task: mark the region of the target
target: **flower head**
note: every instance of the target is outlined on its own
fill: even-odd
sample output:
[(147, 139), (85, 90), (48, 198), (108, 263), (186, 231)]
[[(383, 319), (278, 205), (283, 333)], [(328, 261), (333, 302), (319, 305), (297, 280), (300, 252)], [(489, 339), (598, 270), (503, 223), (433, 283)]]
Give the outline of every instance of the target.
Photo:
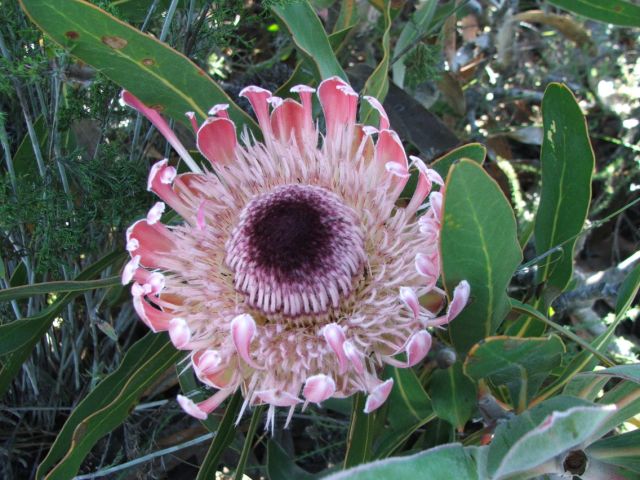
[[(121, 98), (146, 116), (166, 138), (193, 172), (179, 175), (166, 159), (152, 166), (147, 187), (163, 200), (152, 207), (147, 217), (133, 224), (127, 231), (127, 248), (132, 258), (123, 271), (123, 283), (133, 280), (132, 294), (136, 312), (153, 331), (167, 331), (176, 348), (190, 351), (190, 360), (199, 380), (217, 391), (199, 405), (183, 395), (177, 399), (187, 413), (202, 419), (240, 387), (248, 404), (268, 404), (272, 426), (275, 407), (289, 407), (367, 392), (366, 413), (383, 405), (393, 387), (393, 380), (378, 378), (383, 363), (407, 368), (423, 360), (431, 347), (429, 328), (446, 324), (462, 310), (469, 296), (469, 284), (460, 282), (445, 312), (438, 316), (447, 295), (435, 285), (440, 275), (439, 244), (442, 192), (431, 192), (433, 182), (443, 187), (442, 178), (415, 156), (410, 159), (418, 174), (417, 188), (404, 208), (396, 203), (410, 175), (409, 159), (381, 104), (374, 98), (364, 97), (379, 114), (378, 128), (357, 123), (358, 96), (345, 81), (334, 77), (322, 82), (317, 91), (327, 127), (323, 136), (312, 119), (312, 87), (294, 86), (302, 102), (274, 97), (266, 90), (252, 86), (240, 92), (252, 103), (264, 140), (260, 142), (245, 132), (240, 143), (224, 105), (215, 105), (203, 125), (198, 125), (193, 114), (188, 114), (196, 133), (197, 147), (211, 165), (201, 169), (159, 114), (125, 91)], [(183, 224), (168, 226), (159, 222), (166, 203), (183, 217)], [(441, 299), (431, 311), (418, 301), (428, 292)], [(429, 206), (422, 216), (416, 213), (430, 194)]]

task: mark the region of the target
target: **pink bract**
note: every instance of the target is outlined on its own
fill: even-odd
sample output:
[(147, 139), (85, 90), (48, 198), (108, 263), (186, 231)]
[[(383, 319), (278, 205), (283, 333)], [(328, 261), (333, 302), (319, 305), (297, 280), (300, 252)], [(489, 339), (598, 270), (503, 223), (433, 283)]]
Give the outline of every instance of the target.
[[(378, 378), (384, 363), (404, 368), (420, 363), (429, 352), (432, 337), (426, 329), (449, 323), (465, 305), (470, 294), (468, 282), (461, 282), (443, 315), (424, 308), (418, 299), (429, 293), (447, 297), (435, 284), (440, 275), (439, 241), (442, 192), (430, 193), (432, 184), (444, 185), (439, 175), (414, 156), (410, 162), (379, 101), (364, 97), (380, 115), (378, 127), (357, 124), (358, 96), (348, 84), (335, 76), (320, 83), (317, 94), (324, 113), (326, 132), (323, 136), (312, 118), (312, 88), (302, 85), (292, 88), (302, 101), (275, 98), (269, 91), (251, 85), (240, 92), (253, 106), (264, 140), (260, 142), (245, 132), (240, 142), (226, 105), (215, 105), (208, 113), (212, 116), (198, 126), (194, 113), (187, 114), (196, 132), (196, 146), (211, 165), (199, 167), (162, 117), (131, 94), (123, 91), (122, 100), (147, 117), (173, 146), (192, 172), (180, 174), (165, 159), (152, 167), (147, 186), (161, 198), (145, 217), (127, 230), (127, 248), (133, 258), (123, 271), (123, 283), (134, 282), (132, 290), (136, 312), (154, 332), (167, 331), (176, 348), (189, 351), (191, 363), (200, 381), (216, 390), (210, 398), (197, 404), (183, 395), (177, 399), (187, 413), (202, 419), (239, 388), (243, 391), (246, 405), (269, 404), (268, 423), (273, 427), (275, 407), (289, 407), (367, 392), (366, 413), (383, 405), (393, 387), (393, 380)], [(417, 189), (405, 208), (396, 205), (414, 167), (418, 175)], [(159, 222), (166, 203), (182, 216), (183, 223), (169, 226)], [(429, 207), (421, 207), (430, 195)]]

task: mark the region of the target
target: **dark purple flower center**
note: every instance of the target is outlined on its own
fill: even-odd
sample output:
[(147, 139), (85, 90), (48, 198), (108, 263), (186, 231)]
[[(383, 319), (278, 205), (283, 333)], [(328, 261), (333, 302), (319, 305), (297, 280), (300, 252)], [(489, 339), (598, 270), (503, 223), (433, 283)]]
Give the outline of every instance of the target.
[(227, 264), (233, 270), (236, 289), (245, 294), (249, 304), (267, 314), (276, 313), (292, 316), (324, 313), (331, 307), (337, 307), (340, 298), (350, 293), (353, 277), (362, 272), (365, 258), (364, 243), (360, 226), (355, 212), (343, 204), (337, 195), (321, 187), (305, 185), (284, 185), (252, 199), (244, 208), (227, 246)]

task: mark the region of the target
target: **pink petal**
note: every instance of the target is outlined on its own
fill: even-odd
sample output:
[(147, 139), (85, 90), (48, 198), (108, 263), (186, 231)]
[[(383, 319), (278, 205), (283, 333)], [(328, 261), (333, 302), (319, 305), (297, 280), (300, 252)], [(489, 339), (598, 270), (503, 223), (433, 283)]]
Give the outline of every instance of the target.
[(303, 106), (291, 99), (286, 99), (282, 104), (274, 109), (271, 115), (271, 125), (275, 136), (282, 142), (289, 142), (293, 134), (298, 146), (302, 148), (304, 144), (304, 133), (302, 129), (305, 123), (305, 114)]
[(191, 339), (191, 332), (187, 323), (185, 319), (178, 317), (172, 319), (169, 323), (169, 335), (172, 342), (174, 346), (178, 349), (188, 349), (188, 346)]
[(322, 333), (330, 348), (331, 348), (338, 358), (339, 366), (339, 373), (342, 374), (346, 372), (348, 364), (348, 360), (345, 354), (343, 346), (346, 339), (343, 329), (336, 323), (332, 323), (327, 325), (322, 329)]
[(121, 94), (121, 98), (124, 103), (135, 109), (145, 116), (158, 130), (172, 146), (193, 172), (201, 173), (201, 170), (185, 148), (171, 129), (166, 121), (156, 110), (148, 107), (130, 92), (123, 90)]
[(470, 295), (470, 285), (466, 280), (462, 280), (455, 288), (453, 294), (453, 298), (451, 302), (448, 307), (447, 313), (448, 321), (450, 321), (457, 317), (459, 313), (463, 310), (467, 303)]
[(375, 98), (371, 96), (364, 96), (363, 98), (378, 112), (379, 116), (379, 129), (381, 130), (388, 129), (390, 125), (389, 119), (387, 114), (382, 104)]
[(195, 112), (190, 111), (192, 112), (186, 112), (185, 115), (189, 120), (194, 131), (194, 133), (196, 133), (199, 127), (197, 121), (195, 113)]
[(433, 211), (435, 218), (440, 222), (442, 218), (442, 202), (443, 198), (441, 192), (433, 192), (429, 198), (431, 207)]
[(205, 374), (213, 373), (219, 370), (222, 360), (221, 356), (217, 351), (210, 349), (196, 352), (192, 358), (192, 362), (195, 370), (198, 370), (200, 373)]
[(124, 267), (122, 273), (121, 277), (122, 285), (126, 285), (132, 281), (135, 273), (138, 268), (139, 268), (140, 260), (141, 259), (140, 255), (135, 255), (130, 259)]
[(422, 330), (415, 333), (410, 339), (406, 347), (407, 361), (407, 367), (412, 367), (424, 359), (430, 350), (432, 343), (432, 338), (428, 331)]
[(315, 91), (315, 89), (311, 87), (304, 85), (296, 85), (289, 90), (294, 93), (298, 93), (302, 102), (303, 110), (303, 130), (306, 132), (313, 133), (314, 129), (313, 125), (312, 110), (312, 95)]
[(199, 150), (209, 161), (214, 167), (231, 163), (235, 157), (235, 151), (237, 143), (235, 126), (233, 122), (226, 118), (208, 118), (200, 128), (197, 133), (197, 146)]
[(182, 395), (177, 395), (177, 401), (182, 409), (191, 416), (201, 420), (205, 420), (209, 414), (192, 400)]
[(345, 355), (352, 365), (355, 371), (361, 376), (364, 372), (364, 365), (363, 361), (362, 356), (356, 349), (351, 341), (348, 340), (343, 343), (343, 348)]
[(249, 350), (250, 344), (256, 333), (257, 328), (254, 320), (252, 316), (248, 314), (241, 314), (234, 318), (231, 323), (231, 332), (234, 345), (241, 358), (250, 366), (257, 369), (263, 369), (255, 363), (251, 357)]
[(152, 225), (160, 221), (161, 217), (165, 210), (165, 202), (156, 202), (152, 208), (149, 211), (146, 218), (148, 223)]
[(393, 379), (389, 377), (389, 379), (379, 384), (371, 391), (366, 400), (364, 409), (364, 413), (368, 414), (377, 409), (385, 402), (389, 395), (393, 386)]
[(188, 414), (201, 420), (206, 419), (209, 413), (216, 409), (221, 403), (233, 393), (234, 389), (232, 387), (228, 389), (222, 389), (206, 400), (197, 404), (187, 397), (180, 395), (177, 396), (177, 400), (182, 409)]
[(152, 268), (161, 267), (162, 259), (175, 249), (173, 235), (162, 223), (149, 224), (145, 218), (136, 222), (128, 228), (126, 237), (127, 249), (130, 253), (132, 257), (139, 255), (141, 264)]
[(387, 129), (379, 132), (378, 140), (376, 144), (376, 157), (378, 164), (385, 165), (389, 162), (394, 162), (398, 164), (404, 172), (408, 173), (408, 160), (400, 139), (396, 132)]
[(255, 86), (247, 86), (239, 94), (239, 96), (244, 97), (248, 99), (255, 113), (259, 123), (259, 125), (266, 139), (271, 137), (271, 132), (269, 116), (269, 106), (267, 100), (273, 95), (268, 90)]
[(199, 174), (189, 173), (184, 173), (177, 176), (173, 184), (174, 191), (183, 202), (189, 197), (194, 196), (200, 196), (201, 188), (204, 185), (203, 180), (203, 176)]
[(142, 296), (133, 296), (133, 303), (134, 309), (143, 322), (154, 332), (165, 331), (169, 330), (170, 326), (170, 322), (173, 318), (171, 315), (150, 305)]
[(427, 174), (430, 178), (431, 182), (441, 186), (441, 187), (444, 186), (444, 181), (441, 176), (436, 170), (429, 168), (427, 168)]
[(147, 186), (149, 191), (152, 191), (181, 215), (186, 219), (189, 215), (190, 210), (188, 206), (174, 191), (171, 185), (176, 176), (176, 171), (175, 167), (168, 165), (167, 158), (154, 164), (149, 173)]
[(134, 280), (143, 287), (143, 291), (145, 295), (157, 295), (164, 289), (165, 283), (165, 276), (160, 272), (151, 272), (142, 268), (138, 268), (134, 273)]
[(320, 83), (318, 90), (318, 96), (324, 113), (326, 128), (326, 138), (333, 139), (338, 132), (347, 130), (355, 124), (356, 120), (358, 96), (345, 81), (338, 77), (334, 76), (327, 79)]
[(229, 119), (229, 115), (227, 111), (229, 107), (229, 104), (223, 103), (225, 104), (217, 104), (212, 107), (208, 112), (208, 115), (215, 117), (225, 118)]
[(262, 401), (271, 405), (279, 407), (288, 407), (296, 405), (303, 402), (302, 400), (288, 392), (284, 391), (280, 391), (274, 389), (270, 390), (267, 390), (256, 392), (256, 396)]
[(418, 273), (426, 278), (426, 285), (429, 290), (434, 287), (440, 274), (439, 262), (437, 253), (429, 255), (418, 253), (415, 260), (415, 268)]
[(428, 169), (422, 160), (412, 155), (411, 158), (418, 170), (418, 180), (417, 185), (411, 200), (406, 209), (408, 215), (413, 214), (423, 202), (430, 193), (432, 186), (432, 182), (430, 177), (428, 174)]
[(324, 374), (318, 374), (307, 378), (303, 391), (303, 394), (308, 401), (316, 403), (319, 403), (331, 397), (335, 392), (336, 388), (335, 381), (330, 377)]
[(420, 309), (419, 301), (417, 296), (415, 292), (412, 288), (408, 287), (400, 287), (400, 298), (407, 306), (412, 312), (415, 318), (417, 319), (419, 315)]
[(205, 217), (205, 208), (206, 200), (203, 200), (200, 205), (197, 212), (196, 220), (197, 228), (200, 230), (204, 230), (206, 226)]
[(434, 216), (431, 210), (424, 215), (420, 217), (419, 222), (419, 227), (420, 231), (424, 236), (424, 241), (429, 245), (434, 246), (438, 244), (439, 238), (440, 225), (438, 220)]

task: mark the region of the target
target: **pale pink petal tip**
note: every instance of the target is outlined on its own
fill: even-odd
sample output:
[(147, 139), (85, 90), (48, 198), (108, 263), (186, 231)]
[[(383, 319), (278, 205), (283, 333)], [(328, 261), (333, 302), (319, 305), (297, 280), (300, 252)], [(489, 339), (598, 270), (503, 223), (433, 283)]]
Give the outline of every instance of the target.
[(317, 90), (309, 86), (303, 84), (299, 84), (294, 86), (290, 88), (290, 92), (295, 93), (299, 93), (304, 92), (313, 93)]
[(400, 298), (405, 304), (412, 312), (414, 316), (414, 318), (418, 318), (419, 312), (420, 307), (418, 298), (415, 292), (412, 288), (408, 287), (400, 287)]
[(303, 391), (304, 396), (309, 402), (319, 403), (331, 397), (335, 392), (336, 388), (335, 381), (330, 377), (324, 374), (318, 374), (307, 378)]
[(427, 170), (427, 174), (432, 182), (437, 184), (441, 186), (444, 186), (444, 181), (440, 174), (435, 170), (433, 169), (428, 168)]
[(148, 177), (147, 188), (150, 192), (153, 187), (156, 180), (165, 185), (171, 184), (176, 176), (177, 172), (175, 168), (168, 165), (168, 159), (164, 159), (157, 162), (152, 166)]
[(386, 171), (395, 176), (401, 178), (409, 178), (410, 176), (409, 172), (407, 171), (405, 167), (398, 163), (394, 161), (386, 162), (385, 167)]
[(146, 218), (148, 223), (152, 225), (158, 222), (161, 218), (165, 210), (165, 202), (157, 202), (149, 211)]
[(131, 260), (129, 260), (123, 269), (122, 275), (121, 277), (122, 285), (126, 285), (131, 282), (136, 271), (139, 267), (141, 256), (136, 254)]
[(181, 407), (185, 412), (191, 416), (201, 420), (205, 420), (209, 414), (201, 409), (197, 404), (187, 397), (181, 395), (177, 395), (177, 401)]
[(428, 331), (422, 330), (415, 333), (410, 339), (406, 347), (407, 361), (407, 367), (412, 367), (424, 359), (430, 350), (432, 343), (432, 338)]
[(283, 100), (281, 97), (275, 96), (271, 96), (271, 97), (267, 99), (267, 102), (273, 106), (275, 108), (283, 104)]
[(165, 283), (165, 276), (160, 272), (154, 272), (147, 278), (147, 283), (150, 287), (150, 292), (148, 293), (154, 294), (158, 294), (164, 289)]
[(364, 409), (364, 413), (368, 414), (374, 411), (384, 404), (388, 397), (392, 389), (394, 383), (392, 378), (391, 378), (379, 384), (371, 391), (366, 400)]
[(354, 370), (361, 375), (364, 373), (364, 365), (361, 354), (357, 350), (351, 341), (348, 340), (343, 343), (343, 348), (345, 355), (352, 365)]
[(203, 374), (207, 374), (215, 372), (221, 364), (222, 360), (221, 356), (218, 352), (214, 350), (208, 349), (202, 353), (199, 357), (197, 361), (194, 365), (199, 372)]
[(174, 346), (178, 349), (183, 349), (188, 348), (188, 345), (191, 339), (191, 333), (186, 320), (180, 317), (177, 317), (172, 319), (169, 323), (169, 335), (172, 342)]
[(250, 94), (257, 93), (261, 93), (268, 94), (269, 98), (271, 96), (271, 92), (268, 90), (258, 86), (252, 85), (244, 88), (240, 91), (238, 95), (242, 97), (246, 97)]
[(368, 136), (371, 136), (378, 133), (379, 131), (376, 127), (370, 126), (366, 125), (368, 126), (363, 126), (362, 129), (363, 133)]
[(241, 314), (234, 318), (231, 323), (231, 329), (232, 339), (237, 352), (246, 363), (254, 368), (259, 369), (261, 368), (252, 360), (249, 350), (250, 344), (255, 335), (257, 329), (256, 324), (252, 316), (248, 314)]
[(450, 321), (457, 317), (459, 313), (463, 310), (467, 303), (470, 295), (470, 285), (466, 280), (462, 280), (455, 288), (453, 294), (453, 298), (448, 308), (447, 315), (448, 321)]
[(389, 121), (388, 116), (383, 106), (379, 101), (379, 100), (374, 97), (370, 96), (365, 96), (363, 97), (378, 113), (380, 118), (379, 123), (379, 127), (382, 131), (382, 129), (388, 129), (390, 125)]
[(430, 195), (429, 199), (431, 207), (437, 220), (440, 221), (442, 216), (442, 204), (443, 198), (441, 192), (434, 192)]
[(212, 107), (208, 112), (209, 115), (214, 116), (218, 115), (221, 112), (228, 110), (229, 106), (229, 104), (224, 103), (226, 104), (217, 104)]
[(327, 325), (322, 329), (322, 333), (330, 348), (331, 348), (338, 358), (339, 366), (339, 370), (341, 374), (345, 372), (347, 368), (347, 358), (344, 351), (345, 335), (343, 330), (337, 323), (332, 323)]

